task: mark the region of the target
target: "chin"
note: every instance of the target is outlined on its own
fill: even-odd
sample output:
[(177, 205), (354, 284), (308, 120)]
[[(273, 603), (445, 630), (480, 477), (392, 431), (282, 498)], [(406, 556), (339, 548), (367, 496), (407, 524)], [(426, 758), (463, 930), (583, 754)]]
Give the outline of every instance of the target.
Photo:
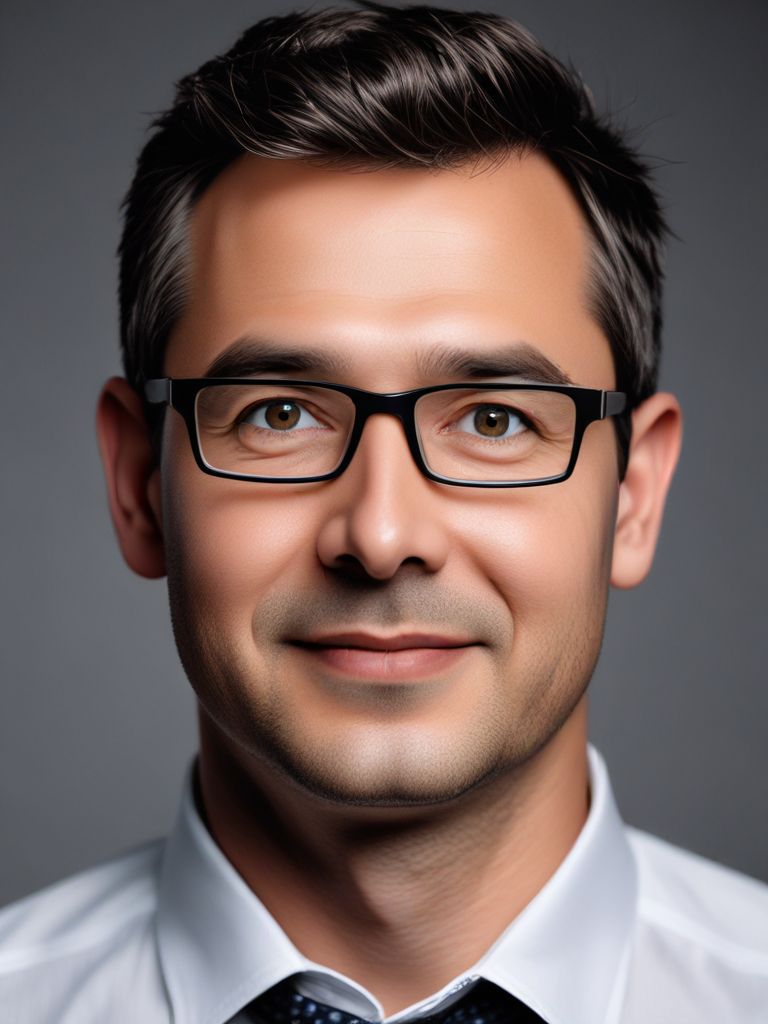
[(453, 750), (443, 737), (432, 737), (432, 741), (422, 734), (393, 735), (358, 738), (347, 737), (342, 748), (329, 744), (313, 747), (311, 743), (285, 743), (273, 736), (266, 749), (262, 745), (260, 754), (290, 782), (305, 792), (323, 800), (346, 806), (383, 807), (421, 807), (439, 805), (460, 799), (518, 763), (518, 758), (486, 744), (481, 748), (454, 744)]

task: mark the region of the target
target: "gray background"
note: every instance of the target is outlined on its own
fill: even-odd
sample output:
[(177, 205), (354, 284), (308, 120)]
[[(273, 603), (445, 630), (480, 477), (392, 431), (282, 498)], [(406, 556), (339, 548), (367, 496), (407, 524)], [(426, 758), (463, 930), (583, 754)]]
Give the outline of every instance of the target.
[[(195, 747), (194, 703), (172, 644), (164, 582), (143, 582), (124, 567), (113, 539), (93, 431), (95, 399), (104, 377), (119, 371), (115, 290), (119, 208), (151, 113), (170, 103), (174, 80), (230, 45), (239, 31), (262, 16), (290, 9), (277, 3), (84, 0), (65, 3), (5, 0), (0, 15), (2, 137), (0, 342), (2, 346), (2, 638), (0, 747), (0, 903), (168, 830), (182, 773)], [(606, 757), (625, 820), (768, 881), (766, 623), (766, 261), (768, 168), (765, 121), (768, 6), (756, 1), (522, 0), (486, 6), (517, 18), (583, 74), (601, 104), (638, 129), (636, 140), (659, 164), (657, 177), (677, 239), (669, 252), (663, 387), (678, 393), (686, 413), (686, 439), (654, 570), (639, 590), (613, 593), (603, 657), (592, 687), (592, 738)]]

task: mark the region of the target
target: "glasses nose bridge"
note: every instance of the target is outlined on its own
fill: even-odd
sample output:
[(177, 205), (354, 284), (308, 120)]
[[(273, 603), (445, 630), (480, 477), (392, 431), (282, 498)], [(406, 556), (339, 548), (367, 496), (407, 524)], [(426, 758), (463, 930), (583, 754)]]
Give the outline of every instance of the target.
[(370, 392), (358, 392), (356, 405), (359, 424), (361, 430), (371, 415), (382, 414), (393, 416), (399, 420), (407, 430), (409, 422), (413, 420), (413, 412), (417, 395), (412, 392), (384, 393)]
[(361, 391), (355, 394), (356, 420), (351, 441), (351, 450), (346, 461), (350, 461), (356, 451), (367, 421), (372, 416), (381, 414), (394, 417), (401, 423), (410, 452), (419, 470), (423, 471), (415, 425), (415, 403), (421, 392), (384, 393)]

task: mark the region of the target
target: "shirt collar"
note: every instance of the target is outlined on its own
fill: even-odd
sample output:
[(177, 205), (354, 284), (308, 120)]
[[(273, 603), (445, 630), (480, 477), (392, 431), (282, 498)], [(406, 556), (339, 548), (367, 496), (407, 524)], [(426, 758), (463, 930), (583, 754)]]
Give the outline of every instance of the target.
[[(470, 980), (484, 976), (521, 999), (551, 1024), (591, 1024), (607, 1020), (620, 989), (635, 913), (637, 883), (635, 864), (613, 796), (605, 763), (597, 750), (587, 745), (591, 797), (588, 818), (571, 850), (546, 884), (478, 962), (433, 997), (390, 1018), (392, 1024), (406, 1016), (427, 1014)], [(368, 991), (350, 979), (308, 959), (299, 952), (213, 840), (194, 805), (193, 784), (195, 761), (187, 769), (177, 818), (163, 853), (157, 916), (159, 954), (175, 1024), (224, 1024), (249, 1002), (288, 975), (303, 974), (299, 986), (305, 994), (358, 1015), (381, 1019), (381, 1005)]]

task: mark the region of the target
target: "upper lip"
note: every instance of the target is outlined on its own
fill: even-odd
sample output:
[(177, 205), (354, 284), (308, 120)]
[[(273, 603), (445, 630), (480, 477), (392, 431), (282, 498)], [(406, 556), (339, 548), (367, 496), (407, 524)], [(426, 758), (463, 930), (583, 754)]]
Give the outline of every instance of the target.
[(422, 632), (402, 633), (387, 638), (362, 631), (347, 631), (342, 632), (308, 637), (294, 643), (316, 646), (351, 647), (384, 651), (431, 647), (439, 648), (467, 646), (475, 642), (465, 637), (454, 637)]

